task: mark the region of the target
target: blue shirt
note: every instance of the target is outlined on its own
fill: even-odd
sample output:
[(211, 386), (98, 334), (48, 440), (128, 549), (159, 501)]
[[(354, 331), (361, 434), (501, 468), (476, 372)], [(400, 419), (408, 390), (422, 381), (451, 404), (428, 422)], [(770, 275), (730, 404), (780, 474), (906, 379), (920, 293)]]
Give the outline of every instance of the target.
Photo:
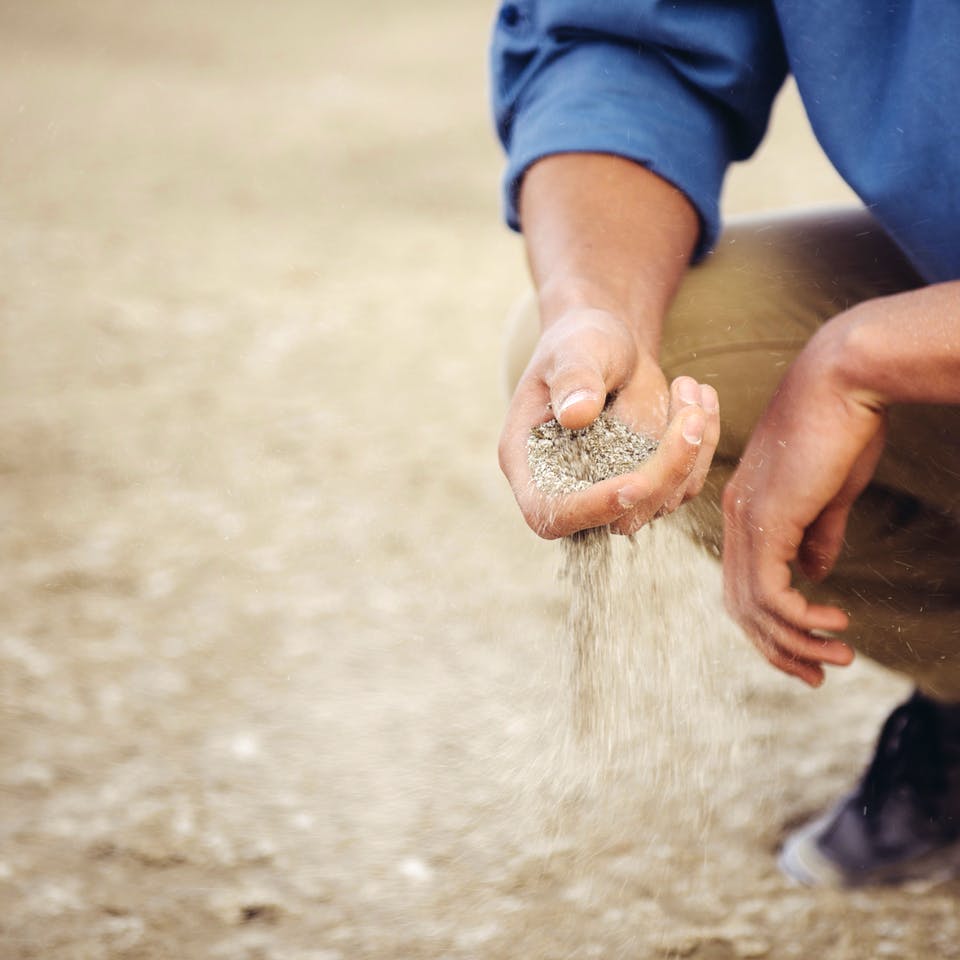
[(553, 153), (587, 151), (612, 153), (638, 161), (680, 188), (698, 210), (702, 226), (698, 257), (714, 244), (719, 228), (719, 195), (727, 165), (751, 155), (765, 132), (771, 105), (788, 72), (794, 75), (814, 131), (829, 159), (929, 282), (960, 278), (960, 0), (550, 0), (511, 0), (501, 5), (492, 45), (493, 99), (499, 134), (509, 154), (505, 190), (508, 223), (518, 229), (517, 196), (522, 173), (539, 158)]

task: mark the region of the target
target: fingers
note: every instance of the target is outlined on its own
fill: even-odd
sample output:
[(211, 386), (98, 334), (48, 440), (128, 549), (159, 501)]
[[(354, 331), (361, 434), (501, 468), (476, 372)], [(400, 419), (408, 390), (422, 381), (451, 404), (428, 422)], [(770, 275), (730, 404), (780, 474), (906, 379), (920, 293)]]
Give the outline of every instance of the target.
[[(643, 466), (642, 471), (619, 478), (622, 484), (618, 495), (621, 503), (630, 504), (629, 509), (611, 525), (613, 532), (628, 535), (634, 533), (656, 516), (672, 511), (681, 502), (692, 473), (698, 462), (708, 418), (700, 406), (690, 406), (673, 418), (656, 452)], [(641, 476), (653, 480), (652, 486), (646, 487), (638, 480)]]
[[(755, 601), (749, 608), (749, 615), (743, 616), (743, 606), (728, 597), (727, 603), (729, 611), (737, 618), (755, 645), (771, 664), (787, 674), (797, 677), (812, 686), (819, 686), (825, 678), (820, 664), (847, 666), (853, 661), (854, 654), (851, 648), (840, 640), (825, 634), (828, 628), (801, 627), (794, 621), (777, 616), (777, 597), (764, 607)], [(838, 609), (829, 607), (810, 608), (807, 622), (829, 622), (836, 625), (833, 629), (844, 629), (840, 625), (846, 626), (846, 615)], [(791, 590), (788, 606), (806, 602), (800, 594)]]
[(685, 498), (688, 500), (702, 492), (720, 437), (720, 406), (717, 391), (710, 385), (700, 385), (700, 403), (706, 416), (706, 424), (696, 464), (688, 482)]
[(819, 687), (825, 679), (825, 673), (821, 665), (815, 661), (802, 659), (794, 654), (787, 651), (773, 642), (754, 642), (757, 647), (770, 664), (789, 676), (793, 676), (812, 687)]
[[(526, 521), (539, 535), (551, 539), (596, 526), (610, 526), (615, 533), (632, 533), (656, 515), (672, 511), (701, 488), (720, 434), (716, 392), (688, 377), (677, 379), (668, 402), (662, 371), (654, 359), (639, 355), (634, 342), (621, 324), (612, 324), (606, 315), (593, 311), (578, 315), (575, 324), (556, 323), (542, 337), (538, 352), (517, 386), (500, 440), (500, 461)], [(526, 453), (530, 428), (553, 416), (567, 429), (582, 429), (592, 423), (603, 410), (609, 393), (618, 394), (614, 412), (631, 427), (661, 437), (658, 452), (635, 473), (593, 485), (590, 489), (561, 497), (547, 495), (534, 486)], [(664, 430), (669, 405), (670, 422)]]
[(805, 637), (793, 643), (779, 642), (768, 636), (759, 636), (755, 634), (751, 637), (755, 646), (771, 665), (791, 677), (795, 677), (812, 687), (819, 687), (825, 679), (823, 664), (840, 667), (849, 666), (853, 661), (853, 651), (845, 644), (835, 641), (813, 637)]
[(691, 407), (673, 420), (655, 453), (635, 472), (611, 478), (593, 485), (586, 490), (562, 496), (547, 496), (537, 489), (531, 480), (524, 447), (522, 468), (517, 459), (516, 444), (506, 439), (501, 446), (501, 456), (520, 508), (532, 529), (547, 540), (563, 537), (583, 529), (606, 526), (618, 533), (632, 533), (660, 512), (678, 487), (685, 486), (696, 463), (707, 418), (699, 407)]
[(656, 480), (652, 477), (639, 478), (633, 473), (631, 483), (624, 489), (622, 476), (596, 484), (584, 491), (563, 496), (546, 497), (531, 486), (528, 497), (519, 498), (521, 508), (531, 528), (545, 539), (554, 539), (570, 535), (581, 530), (616, 525), (622, 518), (633, 514), (641, 503), (655, 499)]
[[(774, 667), (814, 687), (821, 685), (824, 679), (823, 664), (846, 666), (853, 660), (853, 651), (839, 639), (798, 627), (796, 623), (776, 614), (777, 598), (773, 598), (768, 606), (750, 605), (748, 615), (743, 616), (743, 608), (738, 605), (736, 596), (732, 602), (728, 592), (727, 603), (732, 613), (738, 613), (741, 624), (758, 650)], [(843, 614), (831, 608), (816, 608), (811, 610), (811, 618), (836, 622), (836, 614)], [(807, 604), (805, 600), (797, 591), (788, 590), (783, 598), (788, 608)]]
[(824, 510), (807, 530), (798, 552), (797, 562), (804, 575), (814, 582), (821, 582), (832, 569), (841, 551), (851, 504), (833, 503)]
[(798, 563), (804, 575), (816, 582), (823, 580), (832, 569), (840, 553), (851, 508), (871, 479), (882, 452), (885, 440), (885, 426), (882, 418), (877, 425), (876, 433), (857, 458), (840, 490), (807, 528), (798, 552)]
[(853, 652), (848, 645), (830, 635), (844, 630), (848, 625), (848, 616), (837, 607), (812, 604), (791, 585), (790, 563), (795, 552), (790, 534), (756, 520), (744, 506), (742, 498), (736, 496), (736, 489), (731, 483), (724, 495), (725, 526), (724, 547), (724, 598), (728, 610), (746, 632), (754, 644), (772, 665), (812, 686), (819, 686), (824, 680), (823, 664), (846, 666), (853, 660)]
[[(782, 599), (774, 596), (767, 605), (754, 607), (748, 616), (743, 618), (742, 623), (761, 643), (773, 645), (793, 658), (846, 666), (852, 659), (852, 652), (848, 645), (832, 635), (846, 628), (847, 616), (837, 608), (822, 606), (810, 607), (801, 623), (795, 615), (783, 616), (778, 613), (777, 607), (807, 605), (805, 599), (795, 589), (784, 592), (786, 603), (778, 602)], [(816, 622), (833, 624), (832, 628), (807, 626)]]
[(679, 411), (698, 404), (704, 413), (704, 426), (696, 461), (686, 481), (664, 505), (664, 512), (671, 512), (702, 491), (720, 436), (719, 399), (716, 391), (712, 386), (700, 384), (692, 378), (683, 376), (673, 380), (670, 391), (670, 416), (672, 420)]

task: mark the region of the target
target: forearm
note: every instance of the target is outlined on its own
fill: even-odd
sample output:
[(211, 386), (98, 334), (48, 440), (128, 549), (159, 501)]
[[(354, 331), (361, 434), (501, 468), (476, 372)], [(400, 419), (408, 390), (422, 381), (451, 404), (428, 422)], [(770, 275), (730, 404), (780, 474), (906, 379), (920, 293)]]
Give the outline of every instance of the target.
[(960, 281), (953, 281), (870, 301), (853, 308), (837, 318), (840, 324), (835, 358), (839, 366), (839, 373), (855, 397), (872, 406), (883, 407), (897, 403), (960, 404)]
[(520, 202), (521, 219), (533, 280), (539, 292), (543, 322), (546, 326), (569, 310), (583, 306), (610, 311), (629, 325), (643, 347), (655, 355), (659, 347), (659, 325), (690, 259), (699, 234), (699, 220), (689, 201), (675, 187), (630, 160), (603, 154), (564, 154), (546, 158), (533, 166), (524, 178)]

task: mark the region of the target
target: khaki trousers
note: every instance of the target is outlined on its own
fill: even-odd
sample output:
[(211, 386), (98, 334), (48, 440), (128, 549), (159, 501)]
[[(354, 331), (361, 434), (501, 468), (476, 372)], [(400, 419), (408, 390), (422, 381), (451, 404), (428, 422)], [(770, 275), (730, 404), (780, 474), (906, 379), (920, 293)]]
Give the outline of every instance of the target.
[[(821, 323), (862, 300), (921, 286), (922, 281), (868, 213), (856, 209), (741, 220), (730, 226), (711, 258), (688, 272), (665, 325), (661, 361), (669, 379), (684, 373), (717, 387), (721, 404), (722, 435), (700, 511), (704, 540), (718, 548), (723, 544), (719, 494), (734, 469), (750, 433), (788, 365)], [(892, 408), (886, 449), (873, 483), (854, 506), (841, 559), (824, 585), (798, 583), (807, 596), (838, 604), (851, 614), (851, 625), (845, 637), (859, 652), (911, 678), (924, 692), (942, 699), (960, 701), (960, 407), (913, 406)], [(507, 375), (511, 387), (517, 382), (536, 342), (538, 326), (532, 299), (515, 312), (507, 347)]]

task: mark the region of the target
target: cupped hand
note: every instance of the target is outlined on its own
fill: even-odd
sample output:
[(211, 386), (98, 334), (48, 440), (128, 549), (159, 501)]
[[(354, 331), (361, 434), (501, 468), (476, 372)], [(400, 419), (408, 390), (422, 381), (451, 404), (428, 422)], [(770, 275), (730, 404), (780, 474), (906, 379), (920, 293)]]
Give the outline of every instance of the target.
[(788, 371), (754, 431), (739, 466), (724, 493), (724, 591), (727, 608), (773, 666), (816, 687), (824, 680), (823, 664), (848, 665), (854, 657), (851, 648), (832, 635), (848, 627), (848, 616), (838, 607), (811, 604), (792, 584), (791, 563), (813, 581), (825, 578), (839, 555), (851, 506), (872, 478), (884, 444), (885, 412), (874, 398), (851, 388), (842, 373), (840, 325), (827, 325), (811, 340)]
[[(615, 533), (631, 534), (654, 517), (671, 511), (701, 491), (719, 436), (719, 405), (715, 390), (688, 377), (678, 377), (669, 388), (658, 364), (623, 321), (608, 311), (578, 308), (559, 318), (544, 332), (512, 398), (499, 444), (500, 462), (528, 525), (543, 538), (552, 539), (597, 526), (610, 526)], [(631, 429), (660, 439), (658, 450), (635, 472), (604, 480), (583, 491), (561, 496), (547, 495), (534, 485), (527, 457), (527, 440), (532, 428), (555, 417), (565, 428), (580, 429), (592, 423), (605, 407), (609, 395), (615, 395), (611, 412)]]

